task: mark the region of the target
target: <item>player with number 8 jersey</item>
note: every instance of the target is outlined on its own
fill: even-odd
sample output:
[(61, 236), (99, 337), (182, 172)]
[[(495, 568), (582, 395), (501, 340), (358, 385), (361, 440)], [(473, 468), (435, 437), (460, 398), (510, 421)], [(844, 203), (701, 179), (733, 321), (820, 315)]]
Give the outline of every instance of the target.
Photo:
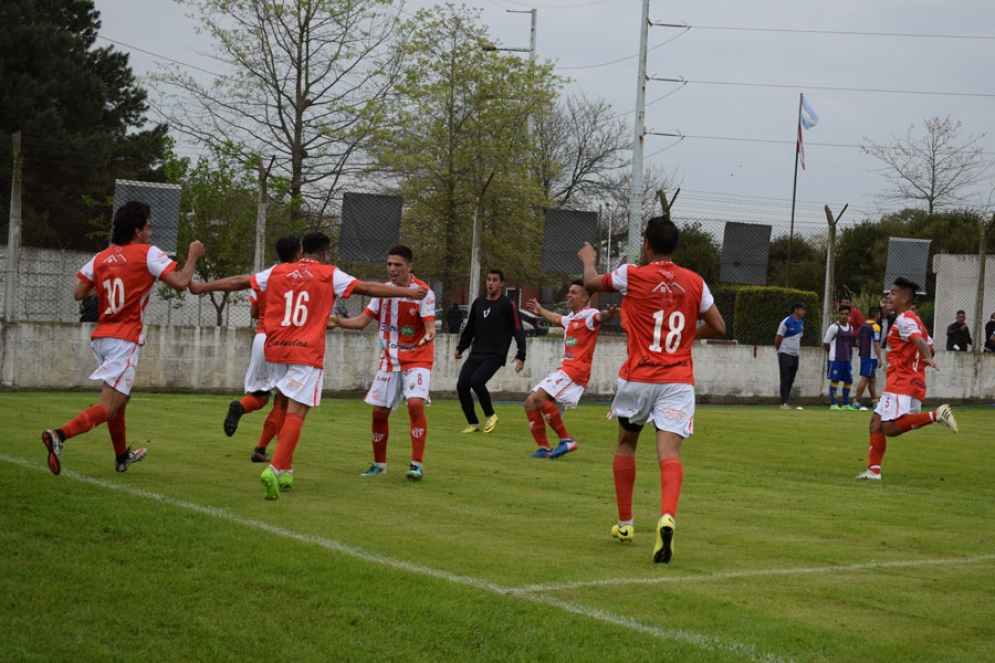
[(613, 466), (619, 518), (611, 534), (622, 542), (631, 541), (634, 536), (632, 508), (636, 465), (635, 454), (640, 432), (646, 423), (654, 424), (661, 485), (660, 517), (657, 523), (653, 561), (668, 563), (672, 557), (676, 513), (684, 476), (679, 449), (683, 440), (692, 435), (695, 403), (692, 346), (695, 339), (722, 336), (725, 332), (725, 324), (702, 277), (671, 262), (678, 243), (679, 231), (668, 215), (650, 219), (644, 232), (643, 252), (648, 265), (624, 264), (610, 274), (599, 275), (594, 268), (595, 252), (588, 243), (577, 253), (584, 266), (584, 284), (590, 292), (618, 292), (622, 294), (621, 323), (627, 334), (627, 358), (620, 369), (618, 389), (612, 404), (611, 415), (619, 419), (619, 434)]

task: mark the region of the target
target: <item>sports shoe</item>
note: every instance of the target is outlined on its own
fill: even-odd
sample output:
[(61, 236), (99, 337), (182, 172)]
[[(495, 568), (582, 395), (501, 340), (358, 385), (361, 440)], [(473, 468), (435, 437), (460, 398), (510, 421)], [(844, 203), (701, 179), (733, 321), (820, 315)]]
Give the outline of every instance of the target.
[(839, 411), (843, 409), (839, 405), (835, 404), (833, 404), (829, 406), (829, 410), (832, 411)]
[(790, 409), (790, 406), (786, 403), (782, 403), (779, 409), (786, 410)]
[(236, 400), (230, 403), (228, 414), (226, 415), (223, 426), (225, 434), (230, 437), (236, 432), (239, 421), (244, 412), (243, 406), (241, 405), (240, 401)]
[(129, 446), (125, 453), (125, 459), (122, 461), (116, 461), (115, 468), (117, 472), (122, 473), (126, 471), (132, 463), (136, 463), (144, 459), (147, 454), (147, 449), (142, 448), (132, 451)]
[(41, 436), (43, 443), (48, 451), (48, 465), (51, 472), (55, 475), (59, 475), (61, 471), (61, 454), (63, 446), (63, 441), (59, 435), (55, 430), (50, 429), (44, 431)]
[(949, 405), (943, 404), (936, 409), (934, 414), (935, 420), (949, 428), (952, 432), (957, 433), (958, 431), (958, 427)]
[(363, 477), (371, 477), (380, 475), (388, 473), (386, 467), (382, 467), (376, 463), (373, 463), (370, 468), (370, 469), (360, 475)]
[(529, 457), (535, 458), (544, 459), (549, 457), (552, 451), (549, 447), (540, 447)]
[(659, 519), (656, 529), (656, 538), (653, 556), (654, 563), (669, 563), (672, 557), (673, 551), (673, 542), (675, 527), (675, 521), (669, 514), (665, 514)]
[(409, 466), (409, 468), (406, 474), (407, 479), (411, 481), (420, 481), (423, 476), (423, 470), (421, 465), (412, 462)]
[(283, 491), (287, 491), (292, 489), (294, 477), (293, 470), (287, 470), (281, 471), (277, 477), (279, 489)]
[(634, 539), (634, 526), (630, 525), (621, 526), (617, 524), (612, 527), (611, 532), (612, 536), (622, 542), (632, 542)]
[(577, 443), (571, 439), (560, 440), (559, 445), (551, 452), (550, 452), (548, 457), (551, 459), (555, 459), (568, 453), (575, 451), (578, 447)]
[(868, 469), (854, 478), (861, 480), (881, 480), (882, 478), (880, 473), (875, 473)]
[(271, 458), (267, 456), (265, 448), (261, 447), (256, 447), (253, 452), (251, 456), (251, 461), (255, 463), (271, 463)]
[(495, 413), (485, 419), (485, 422), (483, 428), (483, 433), (491, 433), (495, 429), (498, 417)]
[(853, 402), (848, 406), (849, 410), (856, 411), (866, 410), (866, 408), (862, 408), (862, 407), (859, 403)]
[(859, 411), (867, 411), (870, 409), (865, 406), (860, 405)]
[(266, 489), (266, 494), (265, 496), (267, 500), (277, 500), (280, 498), (279, 481), (277, 474), (271, 464), (264, 470), (260, 476), (261, 481)]
[(480, 428), (479, 424), (469, 424), (466, 428), (461, 431), (461, 433), (470, 433), (479, 432)]

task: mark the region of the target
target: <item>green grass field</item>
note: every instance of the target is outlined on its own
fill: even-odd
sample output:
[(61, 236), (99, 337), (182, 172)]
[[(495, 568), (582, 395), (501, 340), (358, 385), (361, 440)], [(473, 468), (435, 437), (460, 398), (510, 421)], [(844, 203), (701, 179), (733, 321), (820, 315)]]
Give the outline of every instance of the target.
[(866, 461), (868, 412), (784, 411), (771, 407), (699, 407), (695, 436), (684, 445), (685, 476), (672, 564), (652, 565), (653, 532), (659, 504), (659, 477), (648, 430), (640, 450), (635, 501), (636, 541), (622, 545), (608, 534), (616, 515), (611, 467), (616, 423), (605, 421), (606, 405), (583, 405), (565, 418), (581, 448), (560, 460), (535, 460), (521, 403), (497, 403), (500, 422), (493, 434), (460, 435), (463, 420), (456, 402), (438, 400), (428, 411), (429, 437), (422, 483), (404, 479), (410, 452), (405, 411), (393, 415), (387, 476), (360, 478), (371, 462), (368, 407), (358, 400), (327, 400), (309, 415), (296, 456), (295, 488), (276, 502), (265, 501), (259, 466), (248, 461), (265, 413), (245, 415), (233, 439), (221, 433), (229, 397), (136, 394), (128, 410), (130, 443), (150, 448), (148, 458), (122, 475), (114, 472), (111, 445), (103, 427), (66, 443), (61, 477), (49, 474), (39, 432), (62, 424), (97, 399), (91, 394), (0, 393), (0, 475), (4, 526), (0, 530), (0, 619), (3, 661), (702, 661), (995, 662), (995, 409), (957, 408), (959, 435), (937, 425), (890, 440), (882, 483), (855, 482)]

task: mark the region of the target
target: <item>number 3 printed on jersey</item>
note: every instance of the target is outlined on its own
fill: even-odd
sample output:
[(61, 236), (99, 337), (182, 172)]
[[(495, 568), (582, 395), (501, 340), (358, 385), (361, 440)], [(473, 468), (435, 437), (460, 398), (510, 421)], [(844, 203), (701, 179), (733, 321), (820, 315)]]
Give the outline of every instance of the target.
[(125, 301), (125, 293), (124, 284), (121, 278), (116, 278), (112, 279), (105, 279), (102, 284), (106, 294), (106, 298), (108, 305), (104, 315), (113, 315), (119, 312), (123, 308)]
[(671, 312), (668, 322), (668, 331), (665, 341), (666, 347), (661, 347), (661, 338), (665, 315), (665, 311), (659, 310), (653, 313), (654, 322), (653, 343), (649, 346), (649, 350), (658, 353), (665, 350), (668, 353), (674, 353), (680, 347), (682, 334), (685, 324), (685, 318), (682, 312), (678, 311)]
[(307, 292), (303, 292), (297, 293), (296, 302), (294, 297), (295, 293), (289, 290), (285, 295), (286, 304), (285, 309), (285, 315), (283, 320), (281, 326), (285, 327), (293, 325), (299, 327), (304, 325), (308, 317), (308, 309), (306, 304), (309, 300), (309, 296)]

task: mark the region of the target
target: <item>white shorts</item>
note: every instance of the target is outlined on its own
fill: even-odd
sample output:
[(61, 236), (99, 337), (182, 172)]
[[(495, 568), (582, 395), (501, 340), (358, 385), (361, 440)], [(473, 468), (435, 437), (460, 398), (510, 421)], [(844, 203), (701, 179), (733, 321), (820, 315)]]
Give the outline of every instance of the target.
[(320, 404), (323, 381), (323, 369), (301, 364), (271, 364), (273, 385), (285, 396), (308, 407), (316, 407)]
[(423, 368), (414, 368), (401, 371), (378, 371), (365, 399), (366, 403), (372, 406), (388, 408), (395, 412), (400, 404), (402, 395), (404, 399), (419, 398), (424, 400), (426, 405), (431, 405), (429, 394), (431, 374), (431, 370)]
[(896, 394), (889, 392), (883, 392), (879, 401), (875, 409), (875, 413), (879, 415), (882, 421), (894, 421), (908, 414), (920, 414), (922, 402), (907, 395)]
[(117, 338), (104, 337), (91, 340), (91, 349), (99, 367), (90, 375), (90, 379), (101, 380), (116, 391), (128, 396), (132, 388), (139, 357), (139, 350), (140, 346), (136, 343)]
[(273, 365), (266, 361), (264, 349), (267, 334), (257, 333), (253, 340), (250, 363), (245, 376), (244, 387), (245, 393), (252, 393), (271, 390), (274, 386), (272, 378)]
[(694, 385), (675, 383), (638, 383), (619, 379), (616, 395), (612, 403), (610, 416), (627, 418), (632, 424), (641, 425), (652, 423), (659, 430), (675, 433), (683, 438), (689, 438), (693, 433), (693, 420), (695, 405)]
[(557, 370), (549, 374), (537, 385), (532, 389), (533, 393), (541, 389), (551, 397), (562, 415), (567, 407), (576, 408), (586, 388), (576, 383), (562, 370)]

